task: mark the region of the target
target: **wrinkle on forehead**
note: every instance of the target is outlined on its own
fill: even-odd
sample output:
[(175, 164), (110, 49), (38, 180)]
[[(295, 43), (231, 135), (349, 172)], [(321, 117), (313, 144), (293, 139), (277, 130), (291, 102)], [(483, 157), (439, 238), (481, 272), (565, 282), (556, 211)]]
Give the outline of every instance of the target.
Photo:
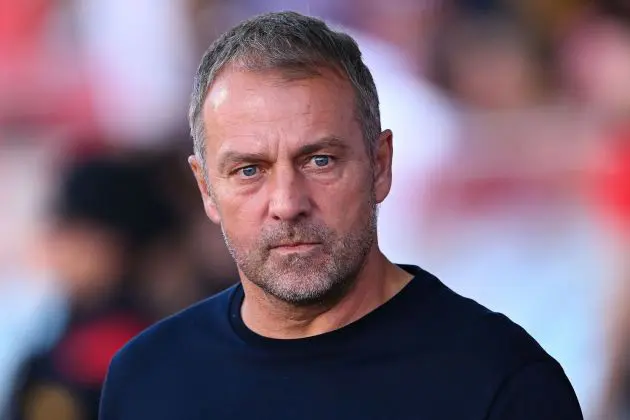
[(222, 74), (213, 85), (204, 104), (203, 116), (207, 127), (207, 145), (209, 152), (216, 156), (228, 149), (243, 152), (269, 153), (275, 155), (280, 149), (298, 147), (302, 144), (327, 136), (336, 136), (348, 139), (356, 134), (360, 137), (360, 128), (354, 114), (354, 94), (350, 85), (334, 74), (323, 73), (322, 77), (287, 80), (281, 72), (251, 72), (238, 71)]
[[(336, 69), (323, 68), (319, 69), (274, 69), (258, 71), (250, 71), (234, 66), (230, 66), (219, 73), (217, 77), (210, 87), (204, 105), (216, 109), (223, 104), (230, 95), (238, 94), (247, 97), (247, 93), (253, 94), (258, 92), (258, 88), (262, 85), (274, 87), (281, 87), (304, 86), (314, 79), (326, 79), (328, 87), (339, 93), (346, 91), (354, 104), (354, 92), (349, 81)], [(255, 83), (250, 82), (255, 78)]]

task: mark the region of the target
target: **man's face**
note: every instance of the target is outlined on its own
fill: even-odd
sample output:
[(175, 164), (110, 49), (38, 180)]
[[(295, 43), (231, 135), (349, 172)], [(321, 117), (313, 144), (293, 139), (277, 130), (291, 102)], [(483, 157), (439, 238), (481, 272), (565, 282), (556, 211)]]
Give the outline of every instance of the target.
[(376, 240), (376, 204), (382, 201), (389, 191), (391, 180), (391, 134), (387, 131), (380, 137), (375, 160), (371, 166), (355, 110), (354, 94), (351, 85), (331, 71), (322, 71), (322, 77), (286, 81), (279, 72), (256, 73), (229, 70), (214, 81), (202, 110), (206, 133), (206, 178), (200, 163), (193, 156), (190, 161), (200, 187), (208, 217), (221, 225), (227, 245), (242, 275), (270, 295), (293, 305), (307, 305), (326, 302), (339, 297), (350, 287)]

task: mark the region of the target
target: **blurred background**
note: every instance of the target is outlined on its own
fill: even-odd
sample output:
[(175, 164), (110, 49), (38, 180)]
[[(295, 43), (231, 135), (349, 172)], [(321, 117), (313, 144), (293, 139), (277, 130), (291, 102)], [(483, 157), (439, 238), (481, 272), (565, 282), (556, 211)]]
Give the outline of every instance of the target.
[(438, 275), (450, 288), (514, 319), (564, 366), (588, 419), (630, 419), (630, 3), (623, 0), (258, 0), (0, 0), (0, 414), (0, 419), (95, 419), (99, 391), (111, 356), (126, 341), (148, 325), (234, 283), (238, 278), (218, 228), (207, 221), (185, 158), (193, 151), (185, 117), (192, 79), (201, 54), (218, 35), (242, 19), (265, 11), (290, 9), (324, 18), (333, 26), (350, 32), (359, 43), (379, 89), (383, 126), (394, 131), (394, 187), (380, 210), (379, 231), (382, 249), (396, 262), (418, 264)]

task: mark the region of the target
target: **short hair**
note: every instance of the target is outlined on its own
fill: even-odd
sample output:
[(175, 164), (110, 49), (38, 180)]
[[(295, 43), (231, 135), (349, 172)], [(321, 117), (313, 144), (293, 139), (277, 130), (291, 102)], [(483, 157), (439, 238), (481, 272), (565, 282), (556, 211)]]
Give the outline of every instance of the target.
[(195, 77), (189, 112), (189, 121), (195, 152), (205, 167), (204, 153), (206, 132), (203, 122), (202, 109), (210, 87), (222, 69), (231, 64), (249, 71), (280, 70), (290, 79), (313, 77), (321, 74), (319, 70), (326, 68), (336, 71), (351, 83), (355, 96), (356, 116), (361, 128), (368, 155), (372, 161), (381, 128), (378, 96), (373, 78), (367, 66), (363, 63), (360, 49), (352, 37), (345, 33), (333, 31), (322, 20), (293, 12), (274, 12), (260, 15), (244, 21), (221, 35), (206, 51), (200, 63)]

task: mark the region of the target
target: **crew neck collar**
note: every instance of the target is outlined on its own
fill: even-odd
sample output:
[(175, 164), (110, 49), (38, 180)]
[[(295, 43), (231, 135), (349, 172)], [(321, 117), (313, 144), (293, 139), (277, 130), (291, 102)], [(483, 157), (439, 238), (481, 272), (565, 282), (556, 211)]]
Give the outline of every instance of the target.
[(233, 290), (229, 302), (229, 319), (234, 332), (244, 341), (249, 344), (270, 349), (289, 351), (295, 349), (315, 348), (324, 349), (329, 345), (336, 343), (341, 339), (345, 340), (360, 336), (365, 332), (369, 326), (389, 317), (393, 313), (405, 306), (403, 302), (417, 295), (417, 289), (427, 285), (428, 278), (427, 273), (419, 267), (411, 265), (397, 265), (415, 277), (408, 284), (390, 299), (361, 318), (341, 328), (318, 335), (296, 339), (279, 339), (266, 337), (256, 333), (247, 327), (241, 316), (241, 308), (245, 297), (242, 285), (238, 284)]

